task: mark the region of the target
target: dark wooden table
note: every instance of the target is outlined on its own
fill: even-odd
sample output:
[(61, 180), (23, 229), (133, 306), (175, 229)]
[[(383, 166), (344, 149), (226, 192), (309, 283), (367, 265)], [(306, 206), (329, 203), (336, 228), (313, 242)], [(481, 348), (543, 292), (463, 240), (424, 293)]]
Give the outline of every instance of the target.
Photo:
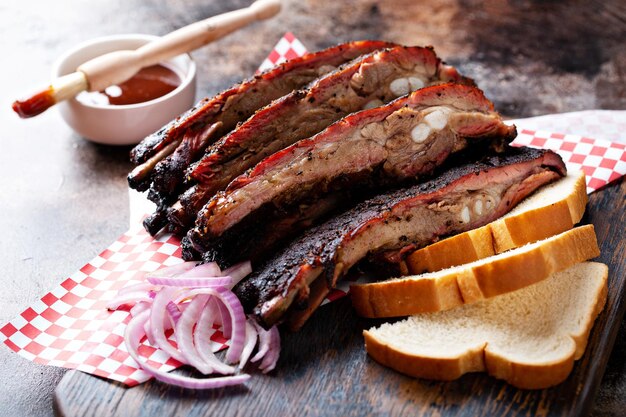
[[(0, 229), (4, 234), (0, 248), (0, 285), (0, 323), (8, 321), (118, 237), (128, 227), (128, 198), (125, 175), (131, 166), (127, 159), (128, 148), (115, 148), (89, 144), (68, 129), (54, 110), (30, 121), (20, 121), (8, 110), (12, 98), (46, 81), (53, 61), (65, 50), (82, 41), (99, 36), (120, 33), (162, 34), (210, 15), (247, 5), (249, 1), (188, 0), (66, 1), (26, 0), (0, 3), (0, 44), (2, 52), (0, 119), (3, 131), (0, 135)], [(219, 91), (253, 72), (277, 39), (288, 29), (298, 35), (311, 50), (358, 38), (381, 38), (403, 43), (435, 45), (440, 55), (477, 80), (500, 111), (511, 118), (593, 108), (626, 109), (626, 9), (621, 0), (583, 2), (567, 1), (475, 1), (447, 0), (427, 2), (386, 1), (289, 0), (279, 18), (248, 29), (193, 54), (199, 65), (199, 97)], [(268, 411), (342, 414), (349, 399), (357, 399), (349, 413), (357, 415), (381, 409), (398, 414), (419, 406), (419, 399), (410, 398), (413, 388), (426, 386), (436, 400), (422, 406), (441, 410), (443, 391), (453, 403), (467, 389), (480, 387), (486, 377), (468, 377), (436, 394), (441, 386), (397, 376), (365, 358), (364, 351), (352, 348), (361, 344), (359, 332), (366, 324), (355, 317), (346, 301), (321, 310), (301, 334), (288, 336), (279, 372), (268, 380), (281, 388), (311, 380), (301, 399), (285, 395), (271, 406), (263, 398), (260, 383), (219, 393), (189, 393), (152, 383), (129, 391), (107, 381), (76, 372), (36, 365), (0, 347), (0, 416), (48, 416), (53, 414), (53, 390), (64, 379), (59, 389), (80, 385), (60, 410), (69, 415), (156, 415), (167, 399), (170, 413), (197, 413), (218, 397), (230, 397), (230, 414), (262, 414)], [(603, 260), (624, 263), (624, 182), (592, 196), (593, 220), (603, 238)], [(626, 407), (626, 327), (622, 321), (614, 349), (602, 379), (592, 411), (593, 416), (619, 416)], [(361, 385), (379, 385), (386, 395), (371, 396), (372, 389), (363, 391), (350, 377), (358, 371)], [(541, 404), (529, 405), (528, 412), (541, 411)], [(326, 382), (319, 372), (334, 380)], [(380, 403), (395, 397), (398, 402)]]

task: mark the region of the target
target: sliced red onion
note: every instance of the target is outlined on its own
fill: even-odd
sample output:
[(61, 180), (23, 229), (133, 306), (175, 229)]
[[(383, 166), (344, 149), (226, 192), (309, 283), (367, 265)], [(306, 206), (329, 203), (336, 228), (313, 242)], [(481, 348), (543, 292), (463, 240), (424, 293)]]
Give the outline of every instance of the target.
[(131, 316), (135, 316), (146, 310), (150, 308), (151, 302), (152, 300), (148, 301), (141, 301), (134, 305), (130, 310), (130, 312)]
[[(230, 363), (236, 363), (239, 359), (242, 353), (245, 339), (245, 326), (246, 318), (241, 303), (233, 292), (224, 288), (213, 289), (211, 288), (193, 289), (188, 293), (189, 295), (206, 294), (212, 295), (217, 301), (221, 301), (218, 305), (223, 304), (230, 315), (231, 330), (230, 345), (226, 353), (226, 361)], [(223, 327), (229, 320), (224, 320)]]
[(119, 295), (119, 294), (112, 300), (107, 303), (107, 308), (111, 310), (117, 310), (120, 306), (128, 304), (133, 304), (144, 301), (148, 302), (152, 301), (148, 292), (143, 291), (141, 292), (130, 292)]
[(215, 372), (222, 374), (231, 374), (235, 372), (235, 368), (223, 363), (215, 356), (210, 338), (213, 333), (214, 318), (218, 315), (217, 303), (213, 297), (210, 297), (197, 322), (194, 334), (194, 340), (195, 346), (201, 358), (213, 368)]
[(182, 313), (175, 327), (175, 331), (178, 348), (189, 364), (195, 367), (202, 373), (206, 375), (212, 373), (213, 369), (207, 362), (202, 359), (194, 345), (193, 332), (194, 327), (199, 320), (202, 310), (206, 304), (210, 296), (205, 294), (195, 296), (188, 306), (183, 314)]
[(166, 308), (169, 318), (170, 319), (172, 328), (176, 328), (175, 327), (182, 314), (181, 310), (178, 308), (180, 307), (173, 302), (171, 301), (167, 303)]
[(271, 364), (272, 360), (273, 350), (275, 342), (275, 336), (273, 330), (273, 326), (267, 333), (269, 337), (268, 348), (259, 365), (259, 369), (263, 370)]
[(256, 354), (249, 360), (252, 362), (256, 362), (262, 359), (266, 354), (269, 350), (270, 344), (270, 333), (253, 320), (252, 323), (255, 327), (257, 331), (259, 339), (259, 346)]
[[(241, 303), (230, 289), (251, 272), (250, 262), (240, 263), (222, 272), (216, 263), (197, 265), (193, 262), (187, 262), (146, 274), (148, 282), (136, 284), (123, 288), (110, 304), (111, 309), (124, 304), (135, 304), (131, 309), (131, 321), (127, 327), (126, 340), (130, 354), (145, 371), (162, 381), (190, 388), (211, 388), (241, 383), (248, 379), (249, 375), (242, 375), (203, 379), (198, 379), (173, 375), (163, 372), (143, 361), (136, 352), (143, 333), (147, 335), (149, 343), (163, 351), (179, 362), (192, 365), (205, 375), (211, 373), (232, 374), (246, 365), (249, 360), (253, 362), (261, 361), (258, 368), (266, 374), (276, 366), (280, 350), (280, 334), (275, 326), (268, 331), (262, 328), (254, 320), (246, 320)], [(215, 356), (213, 346), (219, 347), (210, 340), (216, 325), (221, 325), (224, 337), (230, 340), (225, 357), (227, 363), (239, 363), (238, 368), (225, 364)], [(170, 343), (164, 332), (173, 327), (177, 348)], [(250, 359), (258, 341), (258, 352)]]
[(252, 269), (250, 261), (245, 261), (232, 266), (223, 271), (222, 275), (226, 276), (230, 276), (232, 279), (232, 283), (230, 287), (231, 289), (245, 277), (251, 273)]
[(262, 361), (258, 368), (264, 373), (267, 373), (274, 369), (278, 360), (280, 352), (280, 335), (278, 330), (276, 326), (273, 326), (269, 331), (270, 337), (269, 348)]
[(155, 343), (159, 347), (172, 357), (182, 363), (187, 363), (187, 362), (183, 355), (175, 348), (170, 344), (165, 335), (165, 331), (164, 320), (166, 319), (167, 309), (167, 305), (179, 290), (171, 287), (163, 287), (156, 295), (152, 305), (150, 317), (150, 330)]
[(151, 321), (147, 320), (144, 325), (144, 332), (146, 335), (149, 344), (154, 347), (158, 347), (158, 346), (154, 339), (153, 334), (150, 327), (150, 322)]
[(232, 292), (228, 291), (228, 295), (236, 301), (237, 303), (224, 299), (225, 303), (230, 311), (232, 320), (232, 330), (229, 343), (229, 347), (225, 356), (228, 363), (237, 363), (242, 354), (245, 340), (245, 328), (246, 318), (244, 312), (238, 299)]
[(231, 317), (230, 313), (228, 309), (224, 303), (217, 302), (217, 305), (220, 319), (219, 320), (222, 327), (221, 331), (223, 335), (226, 339), (230, 339), (232, 335), (232, 323), (230, 319)]
[(241, 384), (249, 379), (250, 375), (244, 374), (224, 377), (200, 379), (172, 374), (157, 369), (141, 358), (138, 352), (138, 347), (143, 334), (143, 327), (150, 317), (150, 311), (146, 311), (133, 318), (129, 322), (125, 332), (125, 341), (130, 355), (144, 371), (161, 381), (170, 384), (193, 389), (209, 389)]
[(175, 328), (175, 324), (169, 314), (168, 312), (165, 316), (163, 326), (164, 331), (167, 331)]
[(192, 261), (180, 263), (172, 266), (159, 269), (155, 271), (146, 273), (145, 276), (146, 278), (155, 277), (174, 277), (191, 270), (197, 266), (197, 262)]
[(183, 287), (189, 288), (206, 287), (220, 287), (229, 286), (232, 282), (231, 277), (227, 276), (222, 277), (220, 276), (206, 276), (195, 278), (184, 277), (151, 277), (147, 278), (150, 283), (156, 285)]
[(244, 368), (256, 344), (257, 340), (257, 332), (254, 326), (250, 322), (250, 320), (246, 320), (246, 334), (244, 346), (240, 359), (238, 367), (241, 369)]
[[(223, 326), (222, 320), (222, 316), (220, 312), (220, 307), (219, 307), (221, 303), (212, 296), (207, 304), (207, 307), (210, 311), (210, 315), (213, 326), (214, 325), (221, 327)], [(215, 352), (220, 349), (216, 349), (212, 350)], [(229, 319), (229, 317), (226, 318)]]

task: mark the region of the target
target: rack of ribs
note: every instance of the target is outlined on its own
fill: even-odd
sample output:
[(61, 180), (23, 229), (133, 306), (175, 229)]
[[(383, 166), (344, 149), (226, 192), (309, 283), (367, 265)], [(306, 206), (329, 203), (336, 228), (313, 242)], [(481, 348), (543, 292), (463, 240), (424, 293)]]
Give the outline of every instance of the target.
[(378, 50), (395, 46), (395, 44), (381, 41), (357, 41), (346, 43), (290, 60), (238, 84), (212, 97), (204, 98), (191, 109), (145, 139), (131, 151), (131, 161), (138, 165), (128, 176), (129, 186), (142, 192), (151, 187), (150, 198), (160, 207), (153, 219), (147, 223), (151, 231), (157, 232), (165, 223), (165, 211), (171, 199), (175, 199), (184, 179), (185, 168), (201, 157), (207, 146), (235, 128), (237, 124), (247, 119), (258, 110), (272, 101), (306, 85), (310, 82), (359, 56)]
[[(201, 254), (220, 246), (223, 260), (250, 256), (239, 243), (248, 239), (258, 223), (266, 224), (285, 217), (285, 213), (300, 209), (301, 204), (317, 201), (329, 193), (352, 192), (356, 188), (380, 189), (416, 180), (430, 174), (451, 155), (469, 147), (486, 146), (500, 148), (515, 137), (515, 128), (505, 124), (478, 88), (456, 84), (444, 84), (418, 90), (387, 105), (351, 114), (313, 137), (302, 140), (272, 155), (260, 162), (250, 171), (233, 180), (225, 191), (217, 193), (199, 213), (195, 228), (191, 230), (186, 238), (192, 248)], [(274, 228), (273, 239), (269, 239), (265, 245), (272, 244), (283, 237), (276, 235), (279, 228)], [(262, 242), (257, 242), (255, 249), (258, 254)], [(311, 217), (307, 209), (302, 215)]]
[(307, 230), (255, 270), (251, 276), (236, 287), (235, 291), (248, 313), (252, 313), (265, 327), (286, 320), (292, 329), (297, 330), (319, 305), (327, 294), (354, 264), (366, 257), (384, 252), (397, 252), (397, 260), (406, 253), (435, 241), (441, 237), (456, 234), (482, 226), (504, 215), (520, 201), (541, 186), (565, 175), (566, 169), (560, 157), (555, 152), (528, 148), (507, 148), (507, 152), (443, 170), (430, 181), (382, 194), (365, 201), (319, 225)]
[(168, 212), (169, 222), (177, 226), (179, 230), (185, 230), (192, 226), (198, 212), (216, 192), (222, 190), (235, 178), (265, 158), (301, 139), (307, 138), (319, 132), (334, 122), (353, 112), (382, 105), (422, 87), (445, 82), (453, 82), (473, 85), (473, 81), (461, 76), (453, 67), (443, 64), (431, 48), (397, 46), (360, 57), (312, 82), (306, 89), (298, 90), (276, 100), (256, 113), (229, 134), (210, 146), (204, 156), (188, 170), (189, 179), (196, 184), (181, 195), (179, 202)]

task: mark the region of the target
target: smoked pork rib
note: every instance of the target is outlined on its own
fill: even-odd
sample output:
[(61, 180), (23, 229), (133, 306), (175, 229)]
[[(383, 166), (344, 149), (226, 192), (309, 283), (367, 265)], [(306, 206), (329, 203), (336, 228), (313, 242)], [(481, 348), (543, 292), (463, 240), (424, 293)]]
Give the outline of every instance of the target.
[(144, 220), (144, 226), (153, 236), (167, 224), (167, 210), (182, 190), (185, 169), (200, 157), (207, 146), (234, 128), (236, 124), (242, 122), (263, 106), (295, 89), (302, 87), (319, 76), (334, 70), (340, 65), (364, 54), (396, 45), (391, 43), (379, 41), (357, 41), (344, 44), (291, 60), (225, 91), (212, 98), (206, 98), (195, 107), (140, 143), (131, 153), (135, 162), (140, 164), (127, 176), (131, 187), (142, 191), (150, 187), (148, 198), (157, 204), (157, 209), (154, 214)]
[(289, 317), (291, 328), (296, 329), (302, 325), (337, 281), (355, 264), (367, 256), (387, 251), (407, 252), (433, 242), (441, 237), (463, 232), (486, 224), (500, 217), (540, 186), (565, 175), (566, 169), (560, 157), (552, 151), (523, 148), (508, 148), (503, 155), (486, 157), (481, 161), (451, 168), (428, 182), (384, 194), (365, 201), (327, 221), (310, 229), (286, 246), (234, 289), (248, 313), (252, 313), (265, 326), (270, 326), (284, 319), (286, 310), (293, 304)]
[(262, 109), (235, 130), (208, 148), (204, 157), (189, 169), (189, 177), (199, 183), (183, 194), (178, 205), (169, 214), (170, 222), (185, 227), (192, 225), (198, 211), (216, 192), (225, 188), (231, 180), (244, 172), (266, 157), (301, 139), (310, 137), (350, 113), (371, 107), (376, 107), (424, 86), (446, 82), (473, 84), (471, 80), (463, 77), (452, 67), (443, 64), (431, 48), (399, 46), (358, 58), (337, 70), (322, 77), (314, 82), (305, 90), (296, 91), (275, 101), (270, 105)]
[(452, 154), (482, 142), (499, 149), (515, 137), (515, 126), (507, 126), (478, 88), (456, 84), (445, 84), (421, 89), (384, 106), (352, 114), (311, 138), (302, 140), (263, 160), (252, 170), (234, 180), (226, 190), (215, 195), (199, 213), (195, 228), (188, 235), (194, 248), (200, 252), (208, 251), (227, 232), (242, 221), (250, 223), (271, 221), (266, 209), (257, 213), (263, 206), (290, 207), (332, 191), (350, 190), (355, 186), (370, 188), (396, 184), (430, 174)]
[(259, 221), (252, 223), (243, 223), (232, 229), (227, 234), (211, 244), (209, 250), (198, 253), (186, 236), (182, 241), (182, 255), (185, 260), (194, 260), (201, 259), (205, 262), (216, 262), (224, 268), (231, 266), (243, 260), (250, 260), (254, 266), (264, 260), (286, 241), (297, 236), (299, 233), (326, 218), (331, 214), (347, 208), (367, 195), (366, 191), (360, 189), (345, 193), (335, 193), (310, 200), (293, 207), (279, 208), (266, 206), (261, 212), (257, 213), (261, 219), (272, 219), (268, 221)]
[(301, 57), (291, 59), (228, 89), (213, 97), (205, 97), (191, 109), (139, 143), (131, 152), (131, 161), (137, 164), (144, 162), (168, 144), (179, 139), (186, 130), (198, 124), (205, 126), (208, 119), (212, 124), (214, 116), (226, 113), (223, 118), (242, 120), (237, 116), (241, 113), (253, 114), (259, 108), (277, 98), (305, 85), (314, 79), (359, 56), (397, 45), (389, 42), (372, 40), (364, 40), (345, 43), (319, 51), (305, 54)]

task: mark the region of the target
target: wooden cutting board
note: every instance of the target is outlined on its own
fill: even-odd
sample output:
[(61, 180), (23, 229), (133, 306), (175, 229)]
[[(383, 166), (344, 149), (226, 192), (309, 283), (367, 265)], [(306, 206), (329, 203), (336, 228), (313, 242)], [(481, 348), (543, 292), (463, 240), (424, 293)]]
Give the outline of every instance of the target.
[(272, 416), (291, 415), (350, 416), (376, 415), (415, 416), (576, 416), (588, 414), (611, 352), (626, 305), (626, 235), (626, 183), (622, 180), (591, 196), (583, 223), (594, 223), (602, 254), (597, 260), (609, 265), (609, 292), (606, 306), (596, 322), (583, 358), (577, 362), (571, 375), (565, 382), (554, 388), (536, 391), (524, 391), (482, 374), (467, 375), (456, 381), (447, 383), (413, 379), (383, 367), (369, 358), (365, 353), (361, 331), (377, 323), (356, 317), (347, 298), (320, 308), (300, 333), (283, 334), (283, 350), (276, 370), (269, 375), (255, 374), (245, 387), (235, 387), (211, 391), (194, 391), (171, 387), (152, 381), (130, 389), (116, 383), (76, 371), (69, 371), (55, 390), (55, 412), (62, 416), (210, 416)]

